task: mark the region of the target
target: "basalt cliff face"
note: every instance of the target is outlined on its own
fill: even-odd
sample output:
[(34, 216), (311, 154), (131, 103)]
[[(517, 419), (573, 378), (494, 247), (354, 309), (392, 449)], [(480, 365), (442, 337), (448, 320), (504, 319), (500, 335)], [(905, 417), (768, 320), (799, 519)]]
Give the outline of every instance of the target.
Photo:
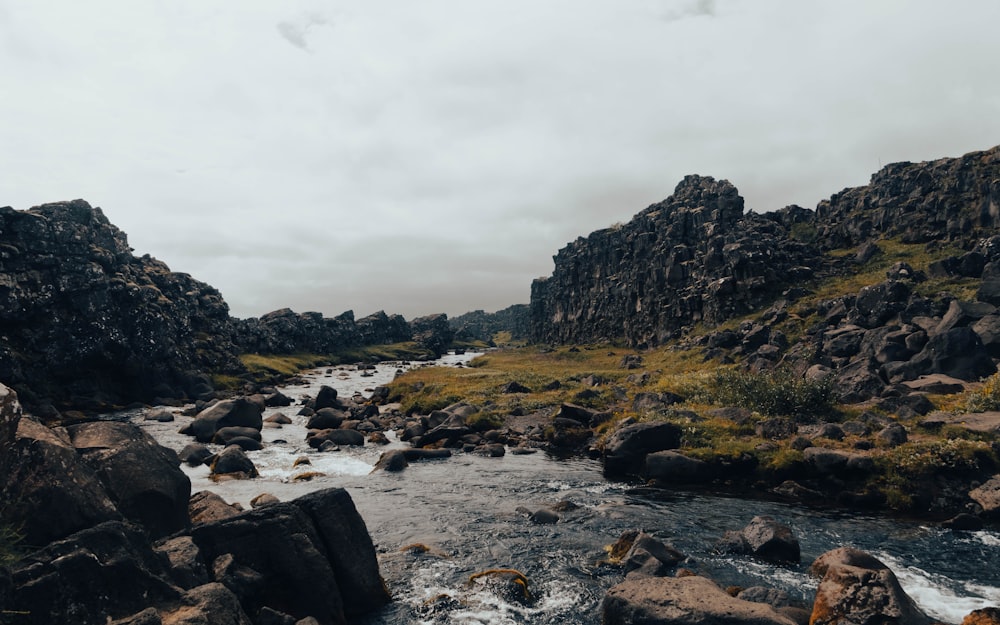
[(537, 341), (562, 343), (622, 339), (635, 346), (654, 346), (679, 335), (679, 329), (700, 322), (714, 324), (752, 311), (769, 302), (790, 286), (812, 277), (819, 265), (819, 249), (792, 238), (796, 225), (810, 221), (812, 213), (796, 206), (766, 215), (745, 212), (743, 199), (728, 181), (689, 175), (679, 184), (671, 197), (642, 211), (626, 224), (596, 232), (567, 245), (554, 258), (556, 267), (551, 277), (536, 280), (531, 287), (531, 337)]
[(535, 341), (560, 343), (623, 340), (634, 346), (653, 346), (680, 335), (682, 331), (702, 321), (710, 326), (763, 308), (786, 295), (795, 296), (797, 287), (812, 279), (840, 271), (844, 265), (826, 251), (856, 247), (883, 238), (896, 237), (904, 243), (953, 244), (971, 251), (985, 238), (996, 234), (1000, 221), (1000, 152), (1000, 148), (930, 162), (890, 164), (874, 175), (869, 186), (846, 189), (819, 204), (815, 211), (793, 206), (771, 213), (745, 212), (743, 200), (730, 182), (688, 175), (669, 198), (638, 213), (630, 222), (577, 239), (558, 252), (552, 276), (534, 281), (531, 296), (531, 336)]
[(286, 308), (252, 319), (234, 319), (219, 291), (149, 256), (135, 257), (124, 233), (110, 223), (102, 211), (81, 200), (42, 205), (23, 211), (0, 207), (0, 381), (13, 387), (35, 415), (55, 419), (62, 410), (104, 411), (133, 402), (163, 402), (209, 398), (215, 393), (211, 374), (240, 375), (246, 371), (238, 356), (243, 353), (288, 354), (305, 352), (323, 355), (353, 347), (413, 341), (440, 355), (454, 336), (443, 314), (408, 320), (381, 312), (356, 320), (351, 310), (331, 319), (315, 312), (296, 313)]
[(239, 370), (228, 307), (217, 290), (184, 274), (171, 272), (166, 265), (148, 256), (134, 257), (124, 234), (107, 220), (101, 210), (78, 200), (42, 205), (26, 211), (0, 207), (0, 379), (18, 389), (25, 403), (34, 404), (39, 397), (51, 397), (61, 404), (95, 408), (124, 399), (150, 401), (157, 397), (195, 396), (212, 390), (209, 379), (201, 372)]

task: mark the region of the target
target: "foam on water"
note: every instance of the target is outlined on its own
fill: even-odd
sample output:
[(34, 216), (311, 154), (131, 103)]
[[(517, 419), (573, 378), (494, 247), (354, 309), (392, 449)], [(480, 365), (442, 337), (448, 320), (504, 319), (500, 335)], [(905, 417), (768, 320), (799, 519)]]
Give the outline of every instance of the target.
[(875, 555), (893, 570), (902, 588), (928, 615), (946, 622), (958, 623), (973, 610), (1000, 605), (1000, 588), (982, 585), (971, 582), (957, 582), (939, 574), (931, 573), (915, 566), (904, 563), (894, 556), (880, 552)]

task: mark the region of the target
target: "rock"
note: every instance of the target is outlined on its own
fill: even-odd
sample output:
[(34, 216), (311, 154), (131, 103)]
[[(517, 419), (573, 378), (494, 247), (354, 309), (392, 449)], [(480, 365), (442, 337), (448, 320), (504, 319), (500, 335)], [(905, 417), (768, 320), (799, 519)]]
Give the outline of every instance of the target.
[(248, 617), (235, 594), (223, 584), (213, 582), (188, 590), (181, 598), (182, 606), (164, 615), (164, 625), (188, 625), (220, 623), (227, 625), (253, 625)]
[(238, 399), (220, 401), (199, 413), (192, 422), (179, 432), (193, 436), (199, 442), (210, 443), (218, 430), (227, 427), (247, 427), (260, 431), (263, 425), (262, 414), (263, 409), (261, 405), (246, 398), (236, 398)]
[(888, 447), (897, 447), (907, 442), (908, 436), (905, 428), (901, 425), (897, 423), (886, 427), (876, 434), (876, 438), (881, 445)]
[(709, 464), (701, 460), (689, 457), (678, 452), (668, 450), (646, 454), (641, 473), (642, 477), (660, 482), (673, 483), (699, 483), (709, 481), (713, 478), (713, 469)]
[(640, 423), (623, 427), (610, 436), (603, 450), (604, 474), (609, 477), (632, 475), (638, 474), (642, 469), (645, 458), (648, 453), (679, 448), (681, 432), (680, 426), (669, 423), (660, 423)]
[(964, 618), (961, 625), (1000, 625), (1000, 608), (991, 607), (975, 610)]
[(318, 412), (320, 410), (324, 408), (339, 408), (338, 395), (337, 390), (327, 385), (322, 385), (313, 403), (312, 408)]
[(530, 592), (528, 579), (521, 572), (511, 569), (493, 569), (476, 573), (470, 576), (469, 582), (470, 586), (481, 586), (505, 601), (525, 605), (531, 604), (535, 599)]
[(157, 544), (154, 548), (155, 552), (161, 556), (166, 558), (169, 563), (168, 568), (170, 576), (173, 582), (182, 588), (190, 589), (210, 582), (208, 571), (201, 559), (201, 554), (190, 536), (182, 535), (167, 539)]
[[(321, 622), (342, 624), (383, 605), (390, 599), (381, 579), (371, 539), (347, 492), (342, 489), (328, 489), (314, 492), (293, 501), (274, 504), (214, 523), (198, 526), (192, 530), (192, 537), (208, 561), (214, 561), (225, 555), (232, 559), (228, 570), (245, 572), (229, 580), (248, 613), (255, 613), (265, 606), (300, 619), (311, 615)], [(268, 580), (265, 585), (257, 585), (255, 579)]]
[(757, 435), (763, 438), (774, 440), (781, 440), (789, 438), (797, 433), (798, 427), (796, 423), (790, 419), (784, 418), (772, 418), (759, 423), (755, 428)]
[(266, 396), (264, 403), (266, 407), (286, 407), (291, 405), (295, 402), (291, 398), (278, 391)]
[(511, 381), (506, 384), (501, 388), (500, 392), (506, 394), (531, 393), (531, 389), (526, 386), (515, 381)]
[(226, 475), (237, 477), (240, 479), (245, 479), (257, 477), (258, 473), (256, 468), (252, 461), (248, 458), (242, 448), (236, 445), (233, 445), (226, 448), (217, 455), (211, 466), (211, 471), (213, 476)]
[(194, 525), (212, 522), (235, 516), (243, 510), (237, 505), (228, 504), (222, 497), (209, 491), (200, 491), (192, 495), (189, 504), (190, 521)]
[(693, 575), (678, 578), (660, 577), (641, 577), (629, 578), (610, 589), (601, 604), (602, 622), (606, 625), (692, 625), (709, 623), (723, 625), (796, 625), (794, 621), (780, 614), (771, 606), (742, 600), (732, 597), (708, 578)]
[(716, 546), (717, 551), (729, 553), (742, 553), (767, 562), (780, 563), (797, 563), (800, 559), (800, 546), (790, 527), (780, 523), (768, 516), (758, 516), (753, 518), (749, 524), (738, 532), (729, 531)]
[(824, 438), (838, 441), (845, 439), (845, 431), (840, 425), (833, 423), (823, 423), (815, 434), (816, 438)]
[(369, 434), (367, 441), (368, 443), (378, 445), (387, 445), (391, 443), (388, 438), (382, 431), (376, 431)]
[(365, 442), (364, 435), (356, 430), (336, 429), (328, 429), (317, 431), (310, 431), (306, 439), (310, 447), (315, 448), (320, 448), (324, 443), (328, 442), (334, 445), (364, 446)]
[(318, 410), (309, 418), (306, 427), (309, 429), (335, 429), (340, 428), (348, 416), (346, 412), (332, 407), (326, 407)]
[(984, 525), (983, 520), (976, 516), (965, 513), (961, 513), (950, 519), (941, 523), (942, 527), (958, 531), (979, 531), (983, 529)]
[(280, 503), (280, 500), (275, 496), (269, 493), (261, 493), (253, 498), (250, 502), (251, 508), (255, 509), (269, 505)]
[(867, 473), (874, 469), (874, 463), (870, 457), (866, 455), (820, 447), (811, 447), (803, 450), (804, 461), (822, 475), (840, 477), (849, 477)]
[(984, 517), (989, 518), (1000, 518), (1000, 475), (995, 475), (985, 483), (969, 492), (969, 497), (982, 507)]
[(178, 459), (192, 467), (199, 466), (205, 462), (214, 455), (212, 451), (207, 448), (204, 444), (198, 443), (188, 443), (178, 454)]
[(918, 374), (940, 373), (966, 381), (976, 381), (996, 373), (997, 369), (979, 337), (970, 327), (956, 327), (931, 337), (923, 350), (909, 362)]
[(144, 420), (148, 421), (167, 422), (173, 422), (175, 419), (174, 414), (166, 410), (158, 410), (145, 414)]
[(529, 518), (534, 524), (556, 524), (561, 519), (555, 511), (542, 508), (530, 513)]
[(569, 403), (563, 403), (560, 406), (554, 418), (568, 419), (575, 421), (580, 424), (589, 427), (594, 425), (595, 418), (598, 413), (597, 411), (578, 405)]
[(76, 533), (32, 553), (14, 565), (12, 572), (15, 591), (8, 609), (19, 614), (18, 621), (27, 625), (48, 625), (54, 623), (77, 623), (83, 625), (103, 625), (109, 621), (133, 615), (153, 605), (175, 601), (180, 598), (181, 590), (171, 582), (161, 560), (150, 547), (142, 529), (123, 521), (109, 521)]
[(754, 586), (742, 590), (736, 598), (747, 601), (766, 604), (776, 608), (788, 607), (792, 605), (792, 601), (787, 592), (781, 590), (759, 586)]
[(907, 381), (903, 382), (904, 385), (916, 392), (936, 394), (953, 394), (963, 392), (966, 387), (966, 383), (962, 380), (941, 374), (933, 374), (929, 375), (921, 375), (915, 380)]
[(190, 497), (190, 480), (179, 468), (179, 461), (176, 453), (160, 445), (148, 434), (131, 423), (100, 421), (68, 426), (66, 430), (73, 445), (86, 463), (94, 470), (119, 510), (125, 517), (144, 526), (154, 538), (166, 535), (184, 528), (188, 525), (188, 501)]
[(648, 534), (641, 532), (636, 535), (622, 561), (627, 579), (637, 577), (666, 576), (688, 557), (671, 546), (665, 544)]
[(212, 443), (227, 446), (234, 438), (248, 438), (258, 443), (262, 441), (261, 433), (259, 429), (236, 426), (222, 427), (216, 432), (211, 441)]
[(401, 450), (390, 450), (382, 454), (372, 470), (372, 472), (380, 470), (391, 472), (399, 472), (409, 466), (405, 453)]
[(271, 415), (262, 420), (266, 423), (272, 423), (282, 425), (292, 424), (292, 419), (283, 413), (279, 412)]
[(95, 471), (78, 455), (66, 433), (50, 429), (31, 417), (20, 415), (14, 395), (10, 392), (0, 399), (0, 424), (4, 424), (8, 437), (12, 423), (18, 427), (12, 443), (5, 446), (0, 458), (0, 499), (6, 504), (5, 521), (22, 528), (26, 544), (43, 545), (105, 521), (122, 519), (121, 515)]
[(821, 578), (810, 621), (810, 625), (830, 625), (874, 623), (908, 625), (928, 625), (933, 621), (922, 612), (900, 586), (893, 572), (881, 562), (868, 554), (849, 547), (842, 547), (821, 555), (810, 567), (810, 573)]

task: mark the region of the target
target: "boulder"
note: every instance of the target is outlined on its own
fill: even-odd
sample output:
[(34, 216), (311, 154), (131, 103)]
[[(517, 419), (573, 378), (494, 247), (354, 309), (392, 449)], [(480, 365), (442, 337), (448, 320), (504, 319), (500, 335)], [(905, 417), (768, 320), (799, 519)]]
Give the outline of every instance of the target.
[(238, 515), (242, 511), (242, 507), (237, 504), (229, 504), (220, 496), (210, 491), (200, 491), (192, 495), (189, 504), (189, 511), (191, 523), (195, 525), (212, 522)]
[(306, 426), (309, 429), (338, 429), (349, 416), (344, 411), (330, 407), (318, 409), (309, 419)]
[(718, 551), (729, 553), (742, 553), (764, 561), (776, 563), (798, 563), (800, 559), (800, 546), (790, 527), (778, 522), (770, 516), (758, 516), (753, 518), (749, 524), (740, 531), (728, 531), (716, 547)]
[(526, 394), (532, 392), (530, 388), (516, 381), (511, 381), (501, 387), (500, 392), (506, 394)]
[(963, 619), (961, 625), (1000, 625), (1000, 608), (994, 607), (988, 607), (973, 611)]
[(231, 590), (221, 583), (211, 582), (191, 589), (184, 593), (180, 600), (181, 606), (170, 611), (164, 610), (163, 623), (167, 625), (198, 625), (203, 624), (252, 625), (238, 598)]
[(49, 625), (53, 623), (72, 623), (82, 625), (103, 625), (112, 620), (133, 615), (153, 605), (175, 601), (181, 597), (181, 590), (171, 582), (162, 561), (153, 551), (144, 532), (140, 527), (121, 521), (109, 521), (73, 534), (25, 557), (12, 568), (15, 591), (8, 609), (18, 614), (18, 622), (27, 625)]
[(212, 451), (202, 443), (188, 443), (178, 454), (178, 459), (192, 467), (199, 466), (205, 462), (214, 455)]
[(1000, 475), (995, 475), (985, 483), (969, 492), (969, 497), (974, 501), (981, 506), (983, 516), (989, 518), (1000, 518)]
[(870, 456), (862, 454), (821, 447), (811, 447), (803, 450), (804, 461), (820, 475), (838, 477), (852, 477), (872, 471), (874, 467), (874, 463)]
[(712, 466), (704, 461), (690, 457), (678, 452), (668, 450), (646, 454), (641, 472), (643, 478), (669, 483), (699, 483), (710, 481), (713, 476)]
[(881, 445), (888, 447), (897, 447), (907, 442), (908, 438), (906, 429), (900, 424), (894, 423), (886, 427), (876, 434), (876, 438)]
[(326, 429), (318, 431), (310, 431), (306, 439), (310, 447), (319, 449), (326, 442), (336, 445), (364, 446), (365, 442), (364, 434), (356, 430), (340, 429)]
[(225, 475), (237, 477), (244, 479), (258, 477), (258, 472), (255, 466), (243, 450), (239, 445), (232, 445), (227, 447), (217, 455), (212, 463), (211, 468), (212, 476)]
[(603, 625), (700, 625), (710, 623), (714, 625), (797, 625), (794, 621), (782, 615), (769, 605), (737, 599), (731, 596), (709, 579), (693, 575), (678, 578), (660, 577), (631, 577), (610, 589), (601, 604), (602, 620)]
[(277, 412), (263, 419), (264, 423), (271, 423), (281, 425), (286, 425), (292, 423), (292, 419), (283, 413)]
[(99, 421), (69, 426), (66, 430), (73, 445), (86, 463), (90, 465), (105, 486), (106, 490), (122, 514), (145, 527), (154, 539), (188, 527), (188, 504), (191, 489), (190, 480), (179, 468), (179, 460), (175, 452), (158, 444), (149, 434), (131, 423)]
[(200, 552), (190, 536), (182, 535), (176, 537), (165, 539), (154, 546), (155, 552), (166, 559), (170, 576), (173, 582), (182, 588), (190, 589), (210, 582), (208, 571), (201, 558)]
[(635, 537), (630, 548), (622, 559), (622, 563), (627, 579), (636, 577), (665, 576), (671, 573), (679, 563), (688, 557), (671, 546), (665, 544), (649, 534), (640, 531)]
[(849, 547), (844, 547), (824, 553), (810, 566), (810, 573), (821, 578), (817, 592), (810, 621), (810, 625), (841, 625), (878, 623), (885, 625), (929, 625), (933, 620), (922, 612), (900, 586), (893, 572), (884, 564), (868, 554)]
[(246, 512), (231, 518), (193, 528), (192, 537), (207, 561), (218, 562), (220, 572), (230, 571), (225, 577), (248, 613), (256, 613), (264, 606), (297, 618), (314, 617), (321, 623), (340, 625), (387, 602), (389, 597), (379, 573), (374, 547), (363, 523), (346, 491), (342, 489), (329, 489), (311, 493), (292, 502), (282, 502)]
[(197, 414), (192, 422), (180, 430), (181, 433), (193, 436), (199, 442), (206, 443), (211, 442), (217, 431), (222, 428), (235, 426), (252, 428), (258, 430), (262, 429), (263, 423), (262, 415), (263, 409), (262, 405), (247, 398), (239, 398), (218, 402)]
[(642, 469), (646, 455), (653, 452), (676, 449), (680, 446), (681, 428), (673, 423), (659, 422), (661, 423), (640, 423), (626, 426), (617, 430), (608, 440), (603, 449), (604, 474), (609, 477), (632, 475), (638, 474)]
[(322, 385), (313, 403), (312, 408), (317, 411), (324, 408), (339, 408), (338, 393), (336, 389), (327, 385)]
[(931, 336), (924, 348), (909, 363), (917, 374), (940, 373), (966, 381), (977, 381), (998, 371), (978, 335), (970, 327), (955, 327), (941, 333)]
[(392, 472), (396, 472), (401, 471), (406, 468), (409, 464), (406, 458), (406, 454), (401, 450), (390, 450), (382, 454), (371, 471), (373, 472), (381, 470)]
[(211, 442), (225, 446), (230, 444), (233, 439), (238, 438), (248, 438), (259, 443), (262, 439), (261, 430), (249, 427), (235, 426), (229, 426), (218, 429)]
[[(65, 431), (50, 429), (31, 417), (23, 416), (16, 420), (17, 430), (12, 444), (8, 445), (0, 456), (0, 500), (6, 503), (5, 519), (16, 526), (22, 527), (26, 544), (43, 545), (106, 521), (121, 519), (121, 515), (95, 471), (78, 455)], [(7, 394), (8, 426), (14, 420), (9, 411), (14, 404)]]

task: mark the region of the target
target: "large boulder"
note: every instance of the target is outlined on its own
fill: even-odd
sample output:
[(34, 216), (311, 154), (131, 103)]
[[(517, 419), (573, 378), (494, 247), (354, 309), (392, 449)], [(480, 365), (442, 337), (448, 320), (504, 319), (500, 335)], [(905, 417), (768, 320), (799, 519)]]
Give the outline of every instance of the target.
[(610, 589), (604, 599), (601, 608), (603, 625), (795, 625), (794, 621), (779, 613), (769, 605), (741, 600), (731, 596), (709, 579), (697, 575), (677, 578), (659, 577), (631, 577)]
[(246, 398), (237, 398), (219, 402), (205, 409), (196, 415), (193, 421), (179, 431), (192, 436), (199, 442), (210, 443), (218, 430), (227, 427), (246, 427), (261, 430), (263, 426), (263, 405)]
[(924, 348), (909, 363), (915, 374), (940, 373), (966, 381), (976, 381), (997, 372), (997, 368), (980, 338), (971, 327), (955, 327), (931, 336)]
[(188, 503), (191, 492), (190, 480), (179, 468), (180, 463), (176, 453), (158, 444), (149, 434), (131, 423), (98, 421), (70, 426), (66, 428), (73, 445), (86, 463), (94, 470), (122, 514), (127, 518), (144, 526), (154, 538), (166, 535), (185, 528), (189, 524)]
[(66, 433), (51, 429), (28, 416), (20, 417), (14, 441), (0, 455), (0, 475), (3, 479), (0, 489), (0, 499), (6, 503), (4, 514), (6, 522), (23, 528), (25, 540), (30, 545), (43, 545), (105, 521), (122, 519), (121, 515), (95, 471), (80, 458)]
[(292, 502), (282, 502), (249, 511), (227, 519), (194, 527), (192, 537), (206, 560), (213, 563), (217, 573), (240, 598), (247, 612), (253, 614), (265, 606), (300, 619), (311, 616), (324, 625), (346, 624), (348, 618), (373, 610), (390, 599), (379, 574), (374, 548), (369, 535), (348, 494), (342, 489), (328, 489), (315, 492)]
[(609, 477), (632, 475), (638, 475), (642, 469), (646, 455), (653, 452), (676, 449), (680, 446), (681, 428), (675, 424), (663, 422), (647, 422), (628, 425), (616, 431), (605, 444), (603, 456), (604, 466), (604, 474)]
[(53, 623), (72, 623), (80, 625), (104, 625), (111, 620), (135, 614), (153, 605), (177, 601), (182, 591), (171, 582), (161, 559), (152, 551), (144, 532), (138, 527), (121, 521), (109, 521), (71, 535), (25, 557), (13, 567), (13, 577), (15, 589), (9, 611), (18, 614), (17, 622), (26, 625), (49, 625)]
[(701, 483), (711, 480), (713, 476), (712, 465), (702, 460), (690, 457), (675, 451), (667, 450), (651, 453), (646, 455), (641, 473), (642, 477), (660, 482), (671, 483)]
[(1000, 517), (1000, 475), (996, 475), (981, 485), (969, 492), (969, 497), (978, 504), (982, 509), (982, 516), (989, 518), (995, 518)]
[(933, 620), (921, 611), (901, 587), (892, 571), (883, 563), (869, 554), (850, 547), (844, 547), (824, 553), (810, 566), (810, 573), (821, 578), (817, 592), (809, 625), (867, 625), (875, 623), (882, 625), (929, 625)]

